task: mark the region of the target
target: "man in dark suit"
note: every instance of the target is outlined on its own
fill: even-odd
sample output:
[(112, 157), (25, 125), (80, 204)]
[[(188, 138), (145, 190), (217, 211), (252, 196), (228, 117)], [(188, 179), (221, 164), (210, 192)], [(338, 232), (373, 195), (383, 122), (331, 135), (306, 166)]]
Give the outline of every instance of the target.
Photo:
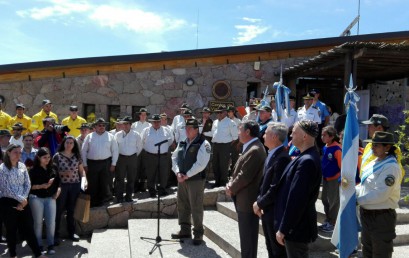
[(257, 257), (258, 230), (259, 226), (259, 220), (258, 216), (254, 214), (252, 206), (257, 197), (259, 186), (262, 176), (263, 170), (263, 166), (266, 156), (264, 147), (258, 138), (259, 130), (258, 124), (254, 121), (250, 120), (243, 123), (239, 126), (239, 131), (238, 135), (240, 141), (243, 145), (243, 151), (241, 155), (238, 159), (234, 168), (232, 178), (226, 186), (226, 194), (232, 196), (238, 216), (238, 220), (241, 248), (241, 253), (242, 257)]
[(315, 139), (319, 133), (318, 125), (314, 122), (309, 120), (302, 120), (297, 122), (294, 126), (292, 134), (292, 143), (301, 151), (300, 155), (291, 161), (285, 169), (277, 185), (277, 195), (274, 216), (274, 226), (276, 231), (276, 239), (281, 245), (285, 246), (288, 258), (299, 257), (308, 257), (308, 244), (316, 240), (318, 235), (317, 230), (317, 213), (315, 207), (315, 203), (318, 197), (322, 174), (321, 169), (320, 157), (317, 149), (315, 146)]
[(274, 258), (286, 257), (285, 247), (277, 243), (274, 227), (274, 207), (276, 199), (276, 190), (277, 184), (285, 168), (291, 160), (283, 144), (286, 139), (288, 130), (287, 126), (282, 123), (270, 122), (263, 137), (264, 137), (264, 145), (269, 149), (267, 158), (264, 164), (264, 168), (263, 179), (260, 186), (259, 194), (256, 201), (253, 205), (253, 210), (255, 214), (261, 217), (264, 234), (269, 257)]

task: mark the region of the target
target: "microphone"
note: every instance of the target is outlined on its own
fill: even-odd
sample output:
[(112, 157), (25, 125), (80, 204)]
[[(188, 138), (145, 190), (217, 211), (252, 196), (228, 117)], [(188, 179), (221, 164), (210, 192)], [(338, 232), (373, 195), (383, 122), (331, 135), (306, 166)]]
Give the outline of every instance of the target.
[(168, 142), (168, 140), (165, 140), (161, 142), (155, 144), (154, 146), (159, 146), (166, 142)]

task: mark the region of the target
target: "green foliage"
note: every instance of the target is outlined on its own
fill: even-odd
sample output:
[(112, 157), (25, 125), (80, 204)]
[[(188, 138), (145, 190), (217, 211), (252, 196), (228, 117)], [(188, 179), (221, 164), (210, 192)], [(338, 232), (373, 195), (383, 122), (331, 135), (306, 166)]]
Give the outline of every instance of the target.
[[(409, 136), (408, 138), (409, 132), (409, 110), (405, 110), (403, 111), (405, 119), (404, 120), (404, 124), (399, 126), (397, 131), (396, 129), (395, 133), (397, 134), (398, 138), (398, 145), (400, 146), (402, 153), (402, 166), (406, 169), (404, 170), (408, 171), (407, 169), (409, 166)], [(407, 174), (406, 176), (403, 180), (404, 185), (405, 184), (409, 182), (409, 178)], [(409, 194), (402, 198), (405, 202), (409, 202)]]

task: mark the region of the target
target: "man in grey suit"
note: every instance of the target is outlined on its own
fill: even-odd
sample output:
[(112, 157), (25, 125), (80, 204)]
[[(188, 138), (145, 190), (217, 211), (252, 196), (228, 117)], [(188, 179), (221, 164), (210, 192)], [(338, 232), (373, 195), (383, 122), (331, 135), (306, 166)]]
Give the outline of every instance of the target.
[(256, 202), (254, 202), (253, 207), (254, 213), (260, 217), (261, 219), (268, 252), (270, 258), (286, 258), (286, 251), (284, 247), (277, 242), (274, 227), (274, 207), (276, 199), (277, 184), (285, 168), (291, 160), (288, 153), (283, 144), (286, 139), (288, 129), (285, 124), (276, 122), (269, 122), (264, 135), (264, 144), (268, 149), (268, 155), (264, 165), (263, 179), (261, 183), (258, 197)]
[(266, 154), (265, 149), (258, 137), (259, 133), (259, 125), (254, 121), (250, 120), (239, 125), (239, 139), (243, 146), (243, 151), (237, 161), (233, 173), (232, 178), (226, 186), (226, 194), (232, 196), (238, 216), (238, 220), (242, 257), (257, 257), (257, 248), (258, 236), (259, 220), (258, 216), (253, 213), (253, 204), (257, 197), (259, 186), (263, 173), (264, 162), (266, 158)]

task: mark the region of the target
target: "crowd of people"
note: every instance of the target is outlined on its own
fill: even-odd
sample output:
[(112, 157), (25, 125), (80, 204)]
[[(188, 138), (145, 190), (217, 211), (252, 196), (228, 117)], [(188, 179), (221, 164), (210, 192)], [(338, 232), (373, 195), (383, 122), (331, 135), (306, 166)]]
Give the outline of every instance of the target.
[[(303, 96), (304, 105), (295, 111), (295, 98), (290, 96), (291, 109), (278, 121), (274, 97), (264, 106), (251, 101), (249, 113), (241, 118), (235, 107), (221, 105), (214, 110), (204, 107), (200, 111), (201, 118), (196, 118), (187, 103), (182, 104), (179, 113), (168, 126), (166, 113), (151, 115), (145, 107), (138, 110), (139, 120), (135, 122), (129, 115), (117, 119), (115, 129), (108, 131), (108, 122), (99, 117), (91, 124), (78, 115), (78, 106), (69, 106), (69, 115), (59, 124), (57, 115), (52, 112), (51, 100), (44, 100), (40, 111), (31, 118), (24, 114), (24, 104), (16, 104), (16, 114), (13, 118), (0, 109), (0, 144), (3, 162), (0, 166), (0, 225), (5, 224), (6, 232), (0, 241), (7, 241), (10, 256), (15, 258), (17, 237), (25, 238), (36, 257), (55, 254), (55, 247), (60, 243), (60, 222), (66, 211), (67, 231), (71, 240), (78, 241), (79, 237), (75, 231), (74, 211), (76, 200), (82, 190), (90, 194), (91, 207), (134, 201), (134, 193), (148, 190), (149, 197), (166, 196), (173, 179), (177, 185), (177, 207), (180, 230), (170, 236), (176, 239), (193, 237), (193, 245), (200, 245), (203, 241), (203, 202), (205, 185), (209, 172), (213, 171), (215, 183), (210, 187), (222, 187), (233, 200), (237, 211), (242, 257), (257, 257), (258, 223), (261, 218), (269, 257), (308, 257), (308, 243), (315, 241), (319, 230), (329, 233), (333, 233), (339, 207), (339, 194), (342, 152), (343, 123), (336, 123), (338, 115), (319, 100), (319, 90), (314, 89)], [(393, 250), (393, 240), (395, 236), (396, 210), (400, 194), (400, 184), (404, 171), (400, 165), (401, 151), (394, 144), (393, 134), (387, 132), (389, 125), (387, 118), (376, 113), (367, 121), (370, 140), (364, 150), (361, 146), (356, 178), (357, 196), (362, 224), (362, 242), (364, 257), (389, 257)], [(326, 217), (325, 223), (318, 227), (315, 205), (322, 183), (322, 201)], [(46, 251), (42, 241), (43, 220), (46, 225)], [(214, 121), (211, 117), (213, 112), (217, 116)]]

